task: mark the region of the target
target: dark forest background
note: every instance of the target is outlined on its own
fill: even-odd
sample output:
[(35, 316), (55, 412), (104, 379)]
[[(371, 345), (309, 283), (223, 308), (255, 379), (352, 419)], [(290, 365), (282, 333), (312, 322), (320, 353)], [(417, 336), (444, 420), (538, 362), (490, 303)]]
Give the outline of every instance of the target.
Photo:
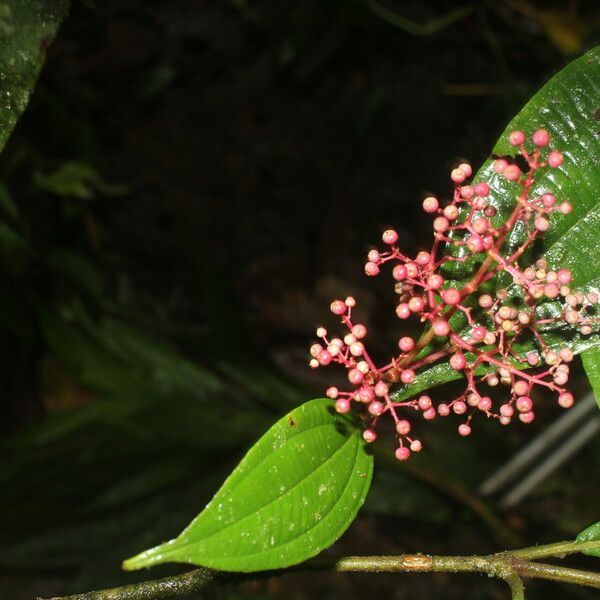
[[(0, 209), (16, 236), (0, 231), (0, 380), (1, 384), (0, 513), (0, 597), (17, 600), (108, 586), (177, 571), (175, 566), (146, 573), (122, 574), (121, 559), (174, 535), (202, 508), (251, 443), (278, 417), (297, 404), (322, 394), (332, 375), (308, 370), (308, 349), (315, 326), (327, 322), (330, 299), (352, 293), (359, 299), (361, 318), (372, 327), (376, 351), (385, 353), (399, 333), (393, 310), (393, 293), (384, 282), (365, 281), (362, 266), (366, 252), (385, 227), (394, 226), (410, 253), (430, 243), (430, 221), (418, 208), (425, 193), (449, 194), (448, 172), (460, 159), (482, 162), (507, 122), (553, 73), (600, 40), (600, 8), (596, 2), (458, 1), (258, 0), (142, 2), (76, 2), (56, 39), (32, 100), (0, 159)], [(473, 553), (569, 538), (598, 517), (600, 441), (595, 440), (516, 508), (501, 512), (494, 500), (480, 502), (476, 486), (560, 414), (548, 401), (533, 425), (501, 429), (492, 423), (479, 423), (468, 443), (456, 437), (453, 424), (437, 423), (422, 430), (427, 450), (404, 466), (382, 458), (364, 511), (331, 553)], [(296, 574), (219, 591), (221, 598), (465, 598), (505, 598), (501, 585), (475, 576), (341, 576)], [(531, 597), (593, 598), (594, 592), (535, 582)], [(574, 387), (585, 394), (583, 376)]]

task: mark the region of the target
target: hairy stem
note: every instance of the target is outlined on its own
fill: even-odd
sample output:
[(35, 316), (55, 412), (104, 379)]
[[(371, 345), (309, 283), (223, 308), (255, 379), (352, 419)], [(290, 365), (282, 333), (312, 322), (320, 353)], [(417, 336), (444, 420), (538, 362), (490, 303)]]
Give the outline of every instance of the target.
[[(502, 579), (509, 585), (513, 600), (525, 600), (522, 577), (547, 579), (600, 589), (600, 573), (589, 572), (571, 568), (534, 562), (530, 559), (546, 557), (561, 557), (565, 555), (600, 548), (600, 541), (581, 542), (567, 541), (548, 545), (498, 553), (487, 556), (433, 556), (421, 554), (407, 554), (392, 556), (354, 556), (337, 559), (316, 559), (289, 570), (323, 570), (348, 573), (373, 573), (462, 572), (481, 573)], [(233, 583), (251, 579), (262, 579), (284, 574), (284, 570), (245, 574), (226, 573), (202, 568), (187, 573), (150, 581), (104, 590), (53, 598), (48, 600), (157, 600), (176, 597), (206, 590), (221, 583)]]

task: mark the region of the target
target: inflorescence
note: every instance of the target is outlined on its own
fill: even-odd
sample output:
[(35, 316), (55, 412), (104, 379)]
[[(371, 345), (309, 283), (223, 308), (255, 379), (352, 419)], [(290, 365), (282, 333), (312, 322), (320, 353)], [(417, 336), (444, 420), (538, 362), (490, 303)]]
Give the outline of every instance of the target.
[[(516, 417), (525, 424), (535, 420), (533, 391), (536, 386), (555, 392), (560, 407), (569, 408), (574, 404), (573, 394), (566, 389), (573, 352), (569, 347), (551, 348), (542, 335), (546, 325), (566, 324), (589, 336), (595, 321), (589, 308), (599, 300), (595, 292), (585, 294), (571, 290), (571, 272), (565, 268), (551, 268), (543, 258), (525, 266), (535, 241), (551, 227), (551, 213), (569, 214), (573, 208), (567, 200), (559, 203), (550, 191), (533, 197), (532, 191), (538, 170), (561, 167), (564, 155), (555, 150), (547, 151), (550, 135), (543, 129), (534, 132), (529, 142), (523, 131), (513, 131), (508, 139), (528, 165), (524, 173), (515, 161), (500, 158), (493, 162), (494, 173), (520, 186), (514, 208), (508, 218), (495, 227), (497, 212), (487, 182), (467, 183), (473, 173), (470, 164), (462, 163), (449, 174), (455, 186), (452, 201), (443, 208), (433, 195), (423, 200), (423, 211), (433, 216), (434, 240), (430, 251), (420, 251), (413, 259), (399, 250), (397, 232), (390, 229), (381, 235), (387, 250), (370, 250), (364, 269), (367, 276), (377, 276), (384, 264), (392, 263), (392, 275), (399, 300), (395, 313), (401, 322), (414, 316), (427, 325), (420, 339), (404, 336), (398, 340), (399, 353), (385, 365), (377, 367), (364, 346), (368, 328), (353, 319), (354, 297), (332, 301), (330, 309), (349, 331), (342, 337), (331, 337), (322, 326), (316, 332), (321, 341), (310, 346), (311, 368), (337, 363), (345, 366), (351, 390), (344, 392), (332, 386), (326, 390), (339, 414), (357, 408), (370, 422), (362, 435), (367, 442), (375, 442), (378, 420), (387, 413), (393, 418), (398, 441), (395, 457), (403, 461), (423, 446), (412, 434), (412, 425), (405, 414), (416, 409), (426, 421), (454, 413), (462, 417), (458, 430), (460, 436), (470, 436), (472, 418), (482, 413), (507, 425)], [(399, 381), (409, 387), (423, 368), (445, 362), (466, 378), (466, 390), (450, 402), (437, 403), (426, 393), (405, 401), (394, 401), (389, 384)], [(464, 263), (471, 271), (461, 287), (450, 280), (452, 263)], [(492, 400), (493, 393), (485, 389), (505, 385), (511, 392), (501, 400)], [(521, 245), (507, 243), (518, 226)], [(518, 349), (528, 345), (528, 352)]]

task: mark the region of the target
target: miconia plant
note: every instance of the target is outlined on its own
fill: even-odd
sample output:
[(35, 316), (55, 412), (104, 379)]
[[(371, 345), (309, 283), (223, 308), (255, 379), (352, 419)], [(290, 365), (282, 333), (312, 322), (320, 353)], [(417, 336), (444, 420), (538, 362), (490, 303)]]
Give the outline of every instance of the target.
[[(455, 185), (452, 199), (444, 208), (433, 195), (423, 200), (423, 211), (434, 216), (432, 247), (409, 258), (398, 248), (398, 232), (389, 229), (381, 236), (388, 250), (370, 250), (364, 269), (368, 276), (378, 275), (382, 266), (390, 262), (398, 300), (396, 315), (402, 321), (415, 317), (428, 326), (419, 341), (401, 334), (398, 340), (399, 353), (382, 366), (376, 366), (364, 344), (367, 328), (351, 318), (356, 299), (334, 300), (330, 311), (340, 317), (348, 332), (342, 337), (330, 337), (322, 326), (316, 330), (321, 341), (310, 348), (312, 368), (337, 363), (347, 368), (350, 392), (330, 387), (326, 395), (336, 400), (336, 410), (344, 415), (353, 404), (363, 408), (371, 423), (362, 435), (368, 443), (377, 439), (376, 427), (381, 416), (391, 415), (398, 436), (397, 459), (404, 460), (423, 446), (412, 434), (412, 424), (398, 409), (413, 409), (427, 421), (455, 413), (463, 418), (457, 432), (464, 437), (471, 433), (471, 420), (479, 413), (507, 425), (517, 416), (522, 423), (531, 423), (535, 418), (533, 397), (538, 387), (555, 392), (560, 407), (571, 408), (575, 399), (565, 386), (569, 378), (569, 364), (575, 355), (567, 343), (556, 348), (544, 339), (544, 331), (573, 326), (583, 335), (590, 335), (598, 321), (593, 312), (599, 295), (592, 291), (583, 292), (572, 289), (570, 270), (541, 258), (532, 260), (533, 245), (551, 228), (554, 214), (569, 215), (573, 208), (566, 199), (558, 200), (549, 188), (534, 194), (533, 190), (539, 170), (560, 168), (564, 160), (561, 152), (549, 148), (550, 134), (541, 128), (528, 139), (524, 131), (514, 130), (507, 137), (527, 166), (523, 173), (516, 159), (495, 159), (493, 169), (496, 174), (519, 186), (511, 213), (499, 218), (489, 183), (481, 181), (470, 185), (472, 166), (462, 163), (449, 174)], [(390, 383), (399, 380), (408, 386), (414, 382), (419, 369), (444, 361), (467, 380), (464, 392), (452, 400), (435, 403), (429, 394), (394, 402), (390, 394)], [(448, 265), (469, 262), (471, 273), (460, 286), (450, 280), (445, 270)], [(495, 402), (489, 394), (498, 384), (509, 387), (508, 396)]]
[[(127, 560), (124, 568), (136, 569), (162, 562), (185, 562), (221, 570), (255, 572), (298, 564), (331, 545), (351, 523), (367, 495), (373, 468), (372, 448), (380, 418), (390, 416), (396, 433), (395, 456), (401, 461), (423, 449), (414, 415), (426, 421), (458, 415), (458, 434), (469, 437), (475, 416), (495, 419), (502, 425), (533, 422), (540, 391), (566, 409), (576, 401), (567, 385), (574, 356), (581, 353), (593, 389), (600, 390), (600, 340), (597, 307), (600, 284), (600, 261), (589, 258), (597, 249), (600, 224), (600, 143), (596, 118), (600, 104), (600, 46), (573, 62), (546, 84), (510, 123), (478, 174), (464, 162), (450, 172), (455, 189), (447, 203), (431, 195), (422, 202), (424, 211), (433, 218), (433, 242), (411, 257), (401, 250), (398, 233), (390, 228), (382, 234), (384, 248), (371, 250), (363, 271), (372, 277), (389, 268), (397, 296), (396, 315), (399, 320), (397, 344), (386, 363), (377, 365), (366, 347), (367, 329), (356, 317), (356, 299), (334, 300), (330, 309), (341, 321), (345, 332), (336, 337), (320, 326), (310, 351), (312, 368), (338, 363), (347, 370), (348, 388), (328, 387), (325, 398), (308, 402), (279, 420), (248, 453), (205, 509), (178, 537)], [(600, 551), (599, 523), (584, 530), (576, 540), (477, 557), (410, 555), (323, 559), (306, 567), (359, 572), (396, 571), (472, 571), (500, 577), (508, 583), (514, 600), (525, 598), (522, 577), (538, 577), (600, 588), (600, 574), (539, 563), (538, 559), (582, 552), (596, 557)], [(205, 589), (226, 577), (218, 572), (202, 569), (183, 575), (84, 596), (88, 598), (158, 598)], [(461, 378), (465, 389), (455, 397), (429, 389)], [(407, 318), (422, 322), (423, 334), (415, 339), (401, 331)]]

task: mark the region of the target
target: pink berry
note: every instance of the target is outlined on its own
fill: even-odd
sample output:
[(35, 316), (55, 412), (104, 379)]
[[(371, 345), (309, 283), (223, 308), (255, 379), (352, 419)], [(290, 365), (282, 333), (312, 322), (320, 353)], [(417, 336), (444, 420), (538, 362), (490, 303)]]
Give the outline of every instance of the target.
[(431, 196), (424, 199), (422, 205), (425, 212), (429, 213), (433, 213), (437, 211), (439, 207), (439, 203), (436, 197)]
[(535, 417), (535, 413), (532, 411), (528, 411), (530, 412), (526, 412), (519, 414), (519, 418), (523, 423), (528, 424), (534, 421)]
[(549, 165), (554, 168), (560, 167), (563, 164), (564, 158), (562, 153), (557, 151), (553, 151), (548, 154), (547, 161)]
[(438, 318), (433, 321), (432, 327), (434, 332), (436, 336), (447, 336), (450, 331), (450, 327), (448, 323), (444, 318)]
[(401, 435), (407, 435), (411, 430), (411, 425), (409, 421), (405, 420), (399, 420), (396, 426), (396, 431)]
[(418, 313), (422, 311), (425, 305), (424, 300), (420, 297), (416, 296), (411, 298), (408, 303), (409, 309), (414, 313)]
[(456, 168), (451, 171), (450, 176), (451, 179), (454, 183), (459, 184), (463, 182), (466, 178), (467, 177), (465, 173), (460, 169)]
[(377, 262), (379, 261), (381, 257), (379, 251), (375, 249), (372, 250), (368, 252), (368, 260), (372, 262)]
[(374, 398), (374, 392), (372, 388), (370, 387), (363, 387), (359, 390), (358, 394), (358, 398), (361, 402), (366, 403), (367, 403), (371, 402)]
[(413, 452), (420, 452), (422, 448), (422, 444), (420, 440), (413, 440), (410, 444), (410, 450)]
[(463, 353), (458, 351), (452, 355), (450, 359), (450, 366), (456, 370), (463, 370), (466, 366), (466, 359)]
[(474, 187), (474, 192), (477, 196), (482, 197), (486, 197), (489, 195), (490, 191), (490, 187), (487, 183), (483, 182), (478, 182)]
[(429, 408), (423, 412), (423, 418), (427, 420), (431, 420), (435, 418), (436, 414), (435, 408), (431, 407)]
[(456, 206), (452, 204), (453, 205), (449, 205), (444, 208), (443, 213), (446, 218), (450, 220), (455, 220), (458, 216), (459, 212), (457, 207)]
[(407, 275), (407, 270), (405, 266), (403, 265), (396, 265), (393, 270), (392, 273), (393, 278), (398, 281), (401, 281), (405, 279)]
[(407, 384), (412, 384), (415, 379), (416, 375), (413, 369), (405, 369), (401, 374), (400, 378), (402, 383)]
[(546, 232), (549, 228), (550, 224), (548, 220), (544, 217), (539, 216), (535, 220), (535, 227), (538, 231), (542, 232)]
[(572, 280), (572, 276), (570, 270), (565, 268), (562, 268), (558, 270), (557, 275), (558, 280), (560, 284), (564, 285), (568, 285), (571, 281)]
[(382, 234), (382, 238), (383, 242), (389, 245), (391, 245), (395, 244), (398, 240), (398, 235), (396, 231), (392, 229), (388, 229)]
[(561, 204), (559, 208), (561, 214), (567, 215), (565, 214), (570, 214), (572, 211), (572, 205), (568, 202), (564, 201), (566, 202), (561, 203)]
[(371, 415), (375, 416), (379, 416), (383, 413), (384, 409), (384, 404), (378, 401), (374, 401), (370, 403), (368, 407), (368, 411)]
[(319, 354), (317, 358), (320, 364), (324, 366), (330, 364), (332, 357), (330, 353), (326, 350), (322, 350)]
[(531, 411), (533, 406), (533, 402), (531, 398), (527, 396), (522, 396), (517, 399), (516, 403), (516, 407), (518, 411), (523, 413)]
[(330, 306), (331, 311), (332, 313), (337, 315), (341, 315), (345, 313), (347, 308), (344, 302), (340, 301), (341, 300), (337, 300), (333, 302), (332, 302)]
[(402, 446), (395, 451), (395, 455), (397, 459), (403, 461), (409, 458), (410, 454), (410, 450), (406, 447)]
[(388, 384), (382, 381), (379, 381), (375, 386), (374, 391), (376, 396), (380, 397), (384, 397), (388, 394), (389, 388)]
[(574, 403), (574, 395), (569, 392), (562, 392), (558, 397), (558, 402), (561, 407), (566, 408), (570, 408)]
[(396, 307), (396, 312), (397, 316), (401, 319), (408, 319), (411, 314), (411, 312), (408, 304), (406, 303), (401, 303)]
[(461, 295), (459, 291), (455, 288), (448, 288), (441, 293), (442, 298), (446, 304), (451, 305), (455, 305), (459, 303), (461, 299)]
[(427, 279), (427, 283), (431, 289), (436, 290), (440, 288), (443, 284), (444, 280), (442, 276), (438, 274), (433, 274)]
[(333, 399), (337, 398), (338, 394), (338, 390), (337, 388), (332, 386), (327, 389), (326, 392), (327, 397)]
[(350, 382), (354, 385), (358, 385), (363, 381), (364, 377), (363, 373), (357, 369), (351, 369), (348, 373), (348, 378)]
[(494, 171), (499, 174), (503, 172), (508, 165), (508, 162), (504, 159), (498, 159), (494, 161), (493, 166)]
[(550, 137), (549, 133), (545, 129), (541, 129), (534, 132), (532, 136), (532, 140), (535, 145), (539, 147), (545, 146), (549, 143)]
[(432, 406), (432, 401), (430, 397), (426, 395), (422, 395), (418, 400), (418, 405), (421, 410), (426, 410)]
[(474, 187), (470, 185), (466, 185), (461, 187), (460, 192), (460, 196), (464, 199), (468, 200), (472, 199), (475, 194)]
[(502, 416), (506, 417), (510, 417), (514, 414), (514, 410), (510, 404), (503, 404), (502, 406), (501, 404), (499, 411)]
[(524, 143), (526, 136), (524, 132), (520, 130), (515, 130), (510, 133), (508, 138), (511, 145), (518, 146)]
[(522, 380), (519, 380), (514, 383), (513, 387), (513, 391), (516, 395), (521, 396), (526, 396), (529, 390), (529, 385), (526, 381)]
[(472, 168), (470, 164), (466, 163), (461, 163), (458, 167), (465, 175), (466, 177), (470, 177), (472, 174)]
[(452, 406), (452, 408), (454, 413), (459, 415), (464, 414), (467, 410), (467, 406), (465, 402), (461, 400), (457, 401), (455, 401)]
[(473, 219), (472, 226), (474, 231), (478, 234), (484, 234), (490, 228), (490, 223), (488, 219), (484, 217)]
[(443, 403), (442, 403), (438, 405), (437, 410), (439, 415), (442, 416), (448, 416), (450, 413), (450, 409), (448, 405)]
[(485, 337), (487, 330), (485, 327), (481, 326), (477, 326), (473, 329), (472, 336), (475, 341), (482, 341)]
[(471, 235), (466, 239), (467, 246), (472, 253), (477, 253), (483, 251), (484, 247), (483, 240), (479, 235)]
[(338, 413), (343, 414), (349, 412), (351, 406), (349, 400), (345, 398), (339, 398), (335, 403), (335, 409)]
[(365, 325), (361, 324), (357, 324), (352, 327), (352, 333), (357, 339), (361, 339), (365, 337), (367, 334), (367, 329)]
[(549, 208), (555, 205), (555, 196), (550, 193), (546, 193), (541, 196), (541, 200), (544, 207)]
[(431, 257), (430, 253), (424, 251), (420, 251), (422, 252), (419, 252), (415, 260), (416, 263), (421, 266), (425, 266), (428, 265), (431, 261)]
[(470, 435), (471, 433), (471, 427), (467, 424), (460, 424), (458, 428), (458, 432), (461, 436), (465, 437)]
[(355, 300), (352, 296), (348, 296), (345, 300), (344, 303), (347, 307), (351, 308), (355, 306), (356, 305), (356, 301)]
[(368, 443), (372, 443), (376, 441), (377, 437), (377, 433), (371, 429), (366, 429), (363, 433), (363, 439)]
[(492, 402), (491, 398), (487, 397), (482, 397), (479, 402), (478, 404), (478, 408), (483, 411), (485, 412), (489, 411), (492, 407)]
[(413, 349), (415, 344), (413, 339), (410, 337), (406, 336), (401, 338), (400, 339), (398, 343), (400, 349), (404, 352), (409, 352)]
[(449, 220), (445, 217), (440, 216), (435, 219), (433, 223), (433, 227), (436, 232), (440, 233), (444, 233), (449, 229), (450, 225)]
[(513, 182), (518, 180), (521, 175), (521, 170), (517, 165), (513, 164), (509, 164), (503, 171), (503, 176), (508, 180)]
[(364, 270), (367, 276), (375, 276), (379, 274), (380, 270), (379, 266), (376, 263), (372, 262), (367, 262), (365, 265)]

